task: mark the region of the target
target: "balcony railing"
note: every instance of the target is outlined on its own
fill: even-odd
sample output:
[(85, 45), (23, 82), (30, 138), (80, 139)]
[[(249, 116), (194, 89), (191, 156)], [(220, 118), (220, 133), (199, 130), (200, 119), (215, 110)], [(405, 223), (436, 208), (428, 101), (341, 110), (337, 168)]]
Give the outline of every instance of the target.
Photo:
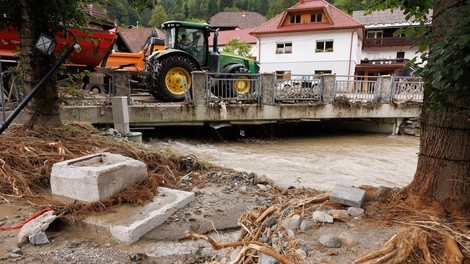
[(363, 46), (365, 48), (373, 47), (388, 46), (410, 46), (413, 42), (414, 41), (410, 39), (405, 37), (386, 37), (382, 38), (368, 38), (364, 39)]

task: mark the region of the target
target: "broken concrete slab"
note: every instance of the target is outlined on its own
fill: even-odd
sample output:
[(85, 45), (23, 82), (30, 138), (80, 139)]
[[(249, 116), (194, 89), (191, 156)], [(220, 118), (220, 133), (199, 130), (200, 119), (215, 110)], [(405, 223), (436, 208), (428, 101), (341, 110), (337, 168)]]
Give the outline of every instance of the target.
[(358, 208), (362, 207), (365, 197), (365, 192), (364, 190), (352, 187), (344, 186), (345, 185), (336, 184), (330, 194), (330, 201), (331, 201), (346, 205), (353, 207), (358, 207)]
[(29, 236), (37, 234), (45, 231), (49, 226), (57, 217), (58, 216), (54, 215), (54, 211), (51, 210), (44, 213), (36, 218), (33, 219), (24, 225), (20, 230), (18, 234), (18, 241), (19, 245), (26, 243), (28, 242)]
[(45, 232), (41, 232), (28, 236), (30, 243), (35, 246), (47, 244), (49, 243), (49, 241)]
[(195, 199), (195, 193), (166, 188), (158, 187), (158, 194), (151, 203), (139, 207), (122, 205), (116, 208), (116, 212), (87, 217), (84, 222), (93, 230), (97, 230), (99, 232), (103, 232), (111, 236), (118, 241), (127, 244), (131, 244), (139, 240), (142, 236), (163, 223), (173, 214), (179, 209), (191, 202)]
[(98, 201), (113, 195), (134, 184), (143, 181), (148, 177), (146, 164), (140, 161), (127, 157), (121, 155), (104, 152), (55, 163), (52, 168), (51, 175), (51, 189), (53, 194), (77, 200), (88, 202)]

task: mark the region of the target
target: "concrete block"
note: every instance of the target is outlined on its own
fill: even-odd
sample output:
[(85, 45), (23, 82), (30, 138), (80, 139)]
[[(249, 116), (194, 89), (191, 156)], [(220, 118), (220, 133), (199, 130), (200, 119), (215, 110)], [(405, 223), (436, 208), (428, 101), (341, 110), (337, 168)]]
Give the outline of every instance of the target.
[(365, 192), (364, 190), (352, 187), (344, 186), (345, 185), (336, 184), (330, 194), (330, 201), (331, 201), (346, 205), (360, 208), (362, 205), (365, 198)]
[(88, 202), (98, 201), (113, 195), (130, 186), (144, 180), (148, 177), (146, 164), (140, 161), (120, 155), (105, 152), (86, 156), (53, 164), (51, 175), (51, 188), (53, 194), (77, 200)]
[(126, 205), (122, 205), (115, 210), (115, 212), (103, 214), (96, 216), (91, 216), (85, 219), (85, 223), (93, 230), (110, 235), (116, 240), (127, 244), (131, 244), (137, 241), (148, 232), (162, 224), (179, 209), (183, 207), (194, 200), (195, 196), (193, 192), (189, 192), (159, 187), (158, 194), (151, 203), (138, 207)]

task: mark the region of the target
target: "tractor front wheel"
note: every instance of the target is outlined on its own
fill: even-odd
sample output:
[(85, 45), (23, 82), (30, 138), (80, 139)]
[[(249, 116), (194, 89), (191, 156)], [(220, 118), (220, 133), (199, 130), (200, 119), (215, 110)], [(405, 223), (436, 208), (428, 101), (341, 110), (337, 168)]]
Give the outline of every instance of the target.
[(187, 58), (183, 56), (171, 56), (166, 58), (161, 61), (161, 69), (158, 75), (158, 82), (156, 88), (156, 92), (157, 96), (166, 101), (182, 101), (186, 98), (185, 94), (186, 90), (190, 90), (192, 84), (191, 73), (195, 68), (194, 64)]

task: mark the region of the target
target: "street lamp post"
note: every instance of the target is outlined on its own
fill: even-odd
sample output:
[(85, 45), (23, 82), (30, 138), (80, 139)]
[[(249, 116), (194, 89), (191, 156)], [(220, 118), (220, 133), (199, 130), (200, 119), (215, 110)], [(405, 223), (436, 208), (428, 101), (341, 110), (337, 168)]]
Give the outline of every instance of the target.
[[(22, 110), (34, 96), (37, 92), (42, 87), (44, 83), (61, 64), (70, 56), (73, 51), (80, 52), (80, 45), (79, 45), (76, 37), (70, 32), (74, 38), (74, 43), (60, 58), (56, 63), (49, 71), (34, 87), (25, 97), (8, 117), (4, 121), (0, 126), (0, 135), (1, 135)], [(34, 46), (41, 52), (48, 55), (52, 54), (56, 45), (56, 43), (54, 39), (42, 33)]]

